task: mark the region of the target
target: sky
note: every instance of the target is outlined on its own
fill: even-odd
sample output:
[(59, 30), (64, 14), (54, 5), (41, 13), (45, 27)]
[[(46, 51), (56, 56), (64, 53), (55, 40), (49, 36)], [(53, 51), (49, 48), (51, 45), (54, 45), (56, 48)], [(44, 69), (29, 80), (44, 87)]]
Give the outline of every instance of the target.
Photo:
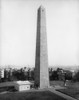
[(1, 0), (0, 15), (0, 19), (1, 23), (0, 28), (1, 29), (0, 36), (0, 64), (1, 66), (10, 65), (18, 65), (23, 66), (27, 65), (34, 66), (35, 64), (35, 60), (36, 42), (36, 37), (37, 19), (37, 10), (41, 4), (46, 10), (46, 25), (48, 50), (48, 57), (49, 65), (61, 65), (65, 66), (70, 65), (68, 66), (75, 65), (79, 65), (79, 1), (77, 0)]

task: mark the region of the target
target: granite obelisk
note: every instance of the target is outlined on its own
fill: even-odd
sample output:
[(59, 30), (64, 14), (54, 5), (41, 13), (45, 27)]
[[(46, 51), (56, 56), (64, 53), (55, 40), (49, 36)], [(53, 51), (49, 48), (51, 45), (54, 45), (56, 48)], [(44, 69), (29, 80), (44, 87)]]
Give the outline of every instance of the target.
[(46, 28), (46, 21), (45, 8), (42, 6), (41, 5), (38, 9), (37, 14), (37, 30), (36, 45), (36, 52), (35, 67), (35, 86), (39, 87), (40, 88), (47, 88), (49, 85), (49, 79), (48, 64), (48, 58), (47, 47), (47, 43)]

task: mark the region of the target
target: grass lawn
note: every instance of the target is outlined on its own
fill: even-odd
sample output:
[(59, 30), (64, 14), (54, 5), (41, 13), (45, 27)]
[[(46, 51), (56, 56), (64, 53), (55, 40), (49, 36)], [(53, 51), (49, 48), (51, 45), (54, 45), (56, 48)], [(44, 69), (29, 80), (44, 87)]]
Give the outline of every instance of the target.
[(58, 91), (68, 95), (79, 100), (79, 89), (69, 88), (69, 87), (66, 89), (60, 89), (56, 91)]
[(72, 82), (68, 84), (66, 88), (67, 89), (60, 89), (56, 90), (59, 91), (70, 96), (75, 98), (79, 100), (79, 82), (72, 83)]
[(12, 93), (0, 94), (0, 100), (67, 100), (49, 91), (38, 91), (40, 90), (37, 91), (33, 92), (35, 91), (31, 92), (16, 92)]
[(57, 86), (55, 85), (63, 86), (64, 84), (64, 82), (62, 81), (50, 81), (50, 86)]

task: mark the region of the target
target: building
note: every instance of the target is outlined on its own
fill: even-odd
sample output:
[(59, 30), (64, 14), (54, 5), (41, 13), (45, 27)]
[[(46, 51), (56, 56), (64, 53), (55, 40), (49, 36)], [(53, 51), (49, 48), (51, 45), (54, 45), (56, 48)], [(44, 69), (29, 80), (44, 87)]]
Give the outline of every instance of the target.
[(19, 91), (31, 90), (30, 89), (30, 88), (32, 84), (33, 83), (31, 83), (28, 81), (18, 81), (16, 82), (15, 83), (15, 89)]
[(46, 28), (46, 23), (45, 8), (42, 6), (41, 5), (38, 9), (37, 14), (37, 36), (36, 40), (37, 38), (36, 43), (36, 52), (35, 67), (35, 87), (44, 88), (50, 87), (49, 86), (49, 79), (48, 64), (48, 58), (47, 47), (47, 43)]
[(8, 91), (14, 88), (15, 89), (18, 91), (23, 91), (30, 90), (32, 83), (28, 81), (14, 81), (12, 82), (6, 82), (0, 83), (0, 88), (8, 88)]
[(4, 78), (4, 69), (0, 69), (0, 79), (3, 78)]

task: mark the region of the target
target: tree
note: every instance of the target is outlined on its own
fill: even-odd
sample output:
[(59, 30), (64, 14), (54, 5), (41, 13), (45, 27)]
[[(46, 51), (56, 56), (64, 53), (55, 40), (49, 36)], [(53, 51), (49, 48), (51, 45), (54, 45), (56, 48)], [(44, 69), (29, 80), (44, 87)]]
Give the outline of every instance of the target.
[(58, 76), (57, 71), (53, 71), (50, 77), (51, 80), (58, 80)]
[(79, 81), (79, 70), (74, 76), (72, 80), (75, 81)]

